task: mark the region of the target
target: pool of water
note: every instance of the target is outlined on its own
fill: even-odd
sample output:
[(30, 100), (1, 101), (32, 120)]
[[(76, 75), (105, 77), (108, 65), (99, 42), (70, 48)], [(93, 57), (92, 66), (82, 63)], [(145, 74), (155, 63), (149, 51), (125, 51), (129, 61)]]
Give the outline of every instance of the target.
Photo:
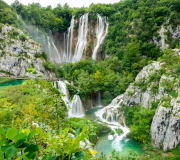
[[(141, 143), (138, 142), (126, 137), (124, 137), (121, 139), (118, 138), (120, 137), (114, 137), (114, 139), (110, 140), (108, 140), (108, 135), (104, 135), (99, 137), (98, 136), (98, 140), (95, 146), (95, 148), (97, 151), (96, 157), (100, 157), (102, 151), (106, 156), (106, 157), (110, 157), (111, 153), (114, 149), (119, 152), (119, 153), (123, 155), (127, 155), (130, 149), (131, 150), (134, 152), (137, 152), (139, 156), (140, 155), (144, 152), (141, 147)], [(93, 109), (86, 111), (84, 117), (82, 117), (88, 119), (92, 120), (96, 120), (97, 118), (95, 114), (95, 112), (96, 112), (102, 108), (93, 108)]]
[(24, 80), (12, 80), (7, 82), (1, 83), (0, 82), (0, 86), (5, 86), (18, 85), (23, 83), (24, 82), (26, 81)]
[(102, 151), (106, 156), (106, 157), (110, 157), (112, 150), (114, 150), (114, 149), (119, 152), (119, 153), (123, 155), (127, 155), (130, 149), (131, 150), (134, 152), (136, 152), (140, 155), (143, 154), (143, 150), (142, 150), (140, 145), (142, 145), (138, 142), (133, 140), (126, 137), (125, 137), (121, 140), (119, 142), (119, 140), (115, 138), (112, 140), (108, 140), (108, 135), (104, 135), (100, 137), (99, 138), (97, 142), (95, 147), (96, 147), (97, 152), (96, 157), (100, 157)]

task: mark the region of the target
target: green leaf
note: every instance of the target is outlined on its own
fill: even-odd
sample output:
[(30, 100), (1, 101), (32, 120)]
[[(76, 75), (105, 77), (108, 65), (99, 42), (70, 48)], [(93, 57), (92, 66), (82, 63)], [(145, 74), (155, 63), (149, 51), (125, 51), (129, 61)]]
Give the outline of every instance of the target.
[(39, 133), (42, 137), (44, 134), (44, 133), (42, 129), (40, 128), (36, 128), (38, 134)]
[(13, 147), (8, 148), (5, 152), (6, 159), (7, 157), (8, 159), (8, 160), (13, 158), (16, 154), (16, 149)]
[(21, 159), (25, 160), (29, 160), (30, 159), (25, 156), (29, 153), (25, 153), (16, 159), (14, 160), (23, 160)]
[(34, 158), (36, 155), (37, 154), (33, 152), (31, 153), (30, 153), (25, 156), (28, 156), (26, 157), (30, 159), (34, 159)]
[(36, 130), (32, 130), (34, 131), (31, 131), (28, 137), (28, 141), (29, 140), (36, 134)]
[(8, 139), (13, 140), (15, 136), (16, 136), (18, 132), (16, 128), (10, 128), (7, 132), (6, 136), (7, 136)]
[(39, 146), (32, 144), (33, 145), (29, 145), (24, 151), (24, 153), (26, 152), (33, 153), (31, 152), (36, 152), (39, 148)]
[(18, 140), (21, 139), (26, 139), (27, 138), (27, 134), (25, 133), (19, 133), (14, 139)]
[(75, 137), (79, 134), (80, 128), (76, 130), (74, 137)]
[(0, 150), (0, 160), (4, 160), (4, 155), (1, 149)]
[(1, 127), (0, 128), (0, 146), (4, 145), (5, 141), (6, 143), (6, 138), (4, 129)]
[(75, 153), (75, 157), (81, 159), (85, 159), (85, 154), (87, 154), (83, 151), (80, 151)]
[(29, 143), (24, 143), (21, 145), (17, 147), (19, 148), (24, 148), (29, 146)]
[(14, 147), (17, 147), (23, 144), (26, 140), (27, 139), (20, 139), (15, 143)]
[(8, 148), (12, 146), (13, 145), (4, 145), (6, 146), (1, 146), (1, 150), (4, 151)]
[(62, 154), (62, 150), (60, 149), (58, 149), (56, 150), (57, 154), (61, 154), (60, 155)]

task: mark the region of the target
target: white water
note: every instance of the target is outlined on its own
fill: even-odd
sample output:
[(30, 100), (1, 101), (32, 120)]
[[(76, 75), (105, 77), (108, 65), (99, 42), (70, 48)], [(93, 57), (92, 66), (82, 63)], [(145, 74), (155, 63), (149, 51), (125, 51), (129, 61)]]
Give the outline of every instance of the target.
[(64, 52), (65, 62), (71, 62), (72, 60), (73, 55), (72, 54), (72, 46), (73, 36), (74, 22), (74, 15), (71, 20), (71, 24), (68, 30), (67, 39), (67, 50), (68, 51)]
[[(94, 50), (92, 55), (92, 59), (96, 60), (97, 58), (97, 53), (98, 49), (102, 43), (105, 37), (108, 32), (108, 27), (109, 25), (107, 21), (106, 17), (101, 17), (98, 13), (97, 16), (97, 24), (96, 35), (97, 41), (96, 46)], [(105, 26), (106, 24), (106, 28)]]
[(72, 62), (74, 63), (82, 59), (83, 52), (87, 42), (87, 38), (88, 26), (88, 13), (84, 14), (84, 15), (80, 17), (79, 24), (78, 40), (76, 45), (75, 54), (74, 54)]
[(66, 105), (69, 105), (71, 109), (69, 110), (68, 115), (70, 117), (82, 117), (84, 115), (83, 110), (83, 106), (80, 98), (79, 95), (74, 95), (73, 99), (71, 102), (69, 99), (69, 95), (66, 85), (66, 83), (70, 84), (66, 81), (59, 81), (57, 82), (58, 86), (57, 85), (56, 87), (56, 82), (54, 83), (54, 87), (56, 88), (58, 87), (59, 91), (65, 95), (63, 96), (62, 97), (62, 98)]
[(53, 38), (52, 32), (50, 30), (50, 37), (47, 37), (49, 52), (49, 56), (51, 61), (57, 63), (61, 63), (61, 59), (60, 54), (57, 48), (54, 43)]
[[(112, 100), (111, 104), (110, 104), (107, 106), (101, 109), (96, 112), (95, 113), (96, 116), (100, 118), (99, 119), (103, 122), (107, 123), (110, 128), (111, 126), (111, 128), (115, 133), (114, 137), (113, 135), (109, 135), (108, 138), (110, 140), (114, 139), (112, 143), (112, 148), (116, 149), (117, 151), (121, 151), (122, 149), (123, 148), (119, 148), (120, 144), (120, 142), (123, 138), (123, 136), (124, 138), (129, 131), (130, 131), (128, 127), (126, 127), (126, 124), (124, 127), (118, 123), (118, 122), (117, 118), (113, 118), (112, 112), (107, 112), (107, 109), (117, 110), (116, 109), (121, 106), (119, 106), (122, 101), (122, 99), (123, 95), (121, 95)], [(118, 129), (119, 128), (123, 130), (123, 135), (122, 133), (119, 137), (115, 130), (116, 129)], [(108, 120), (108, 118), (104, 119), (103, 116), (104, 113), (107, 113), (107, 117), (112, 116), (111, 121), (110, 123)]]

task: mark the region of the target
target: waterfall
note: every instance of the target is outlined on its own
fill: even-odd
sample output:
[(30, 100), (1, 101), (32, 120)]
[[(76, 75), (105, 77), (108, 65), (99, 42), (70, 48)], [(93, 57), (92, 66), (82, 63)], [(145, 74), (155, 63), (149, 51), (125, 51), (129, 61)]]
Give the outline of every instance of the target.
[[(107, 21), (106, 17), (101, 17), (98, 13), (97, 16), (97, 24), (96, 35), (97, 41), (96, 46), (94, 50), (92, 55), (92, 59), (96, 60), (97, 58), (97, 53), (98, 49), (103, 41), (105, 37), (108, 32), (108, 27), (109, 25)], [(106, 26), (106, 31), (105, 28), (105, 24)]]
[(65, 61), (67, 62), (71, 62), (72, 60), (72, 46), (73, 36), (74, 22), (74, 15), (71, 20), (71, 22), (70, 26), (68, 30), (67, 39), (67, 49), (66, 53), (64, 52), (66, 54), (65, 58), (66, 57)]
[(86, 45), (87, 41), (88, 24), (88, 13), (86, 13), (86, 14), (80, 17), (79, 24), (78, 40), (76, 45), (75, 54), (74, 54), (72, 62), (74, 63), (75, 62), (80, 61), (78, 60), (82, 59), (83, 51)]
[[(112, 100), (112, 102), (107, 106), (101, 109), (96, 112), (95, 113), (98, 118), (103, 122), (107, 123), (110, 128), (111, 126), (111, 129), (115, 132), (115, 136), (114, 137), (111, 135), (109, 135), (108, 139), (112, 140), (115, 137), (116, 137), (115, 141), (112, 143), (117, 143), (113, 146), (118, 146), (120, 141), (121, 141), (123, 137), (125, 137), (128, 132), (129, 132), (129, 128), (125, 126), (120, 125), (118, 122), (119, 119), (117, 118), (120, 116), (118, 111), (117, 108), (121, 106), (120, 105), (122, 101), (123, 95), (121, 95)], [(119, 128), (123, 130), (123, 135), (122, 133), (119, 137), (115, 130), (115, 129)]]
[(79, 95), (74, 95), (73, 99), (71, 102), (69, 99), (69, 95), (68, 90), (66, 86), (67, 83), (70, 84), (66, 81), (57, 81), (59, 82), (55, 82), (54, 85), (55, 88), (59, 89), (60, 92), (64, 94), (65, 95), (61, 97), (67, 106), (67, 102), (68, 104), (69, 105), (71, 109), (69, 110), (68, 115), (70, 117), (80, 117), (84, 115), (83, 110), (83, 106), (80, 98)]
[(79, 96), (80, 95), (74, 95), (73, 101), (70, 103), (70, 106), (71, 108), (68, 114), (69, 114), (69, 117), (76, 117), (83, 116), (84, 115), (83, 110), (83, 108), (81, 100)]
[[(51, 31), (49, 31), (50, 37), (47, 37), (49, 51), (49, 55), (50, 59), (52, 62), (61, 63), (61, 59), (60, 54), (58, 51), (57, 47), (55, 45), (53, 40), (53, 36)], [(52, 48), (51, 46), (52, 43)]]
[(51, 53), (51, 49), (50, 40), (48, 36), (47, 37), (48, 47), (49, 53), (49, 57), (52, 62), (54, 62), (53, 59), (53, 54)]

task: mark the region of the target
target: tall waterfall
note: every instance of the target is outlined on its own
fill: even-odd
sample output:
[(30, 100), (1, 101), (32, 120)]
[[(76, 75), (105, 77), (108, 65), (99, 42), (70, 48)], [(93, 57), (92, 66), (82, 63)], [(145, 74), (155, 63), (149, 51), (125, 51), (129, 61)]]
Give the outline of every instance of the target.
[(66, 96), (63, 96), (61, 97), (67, 106), (67, 103), (69, 103), (70, 108), (71, 108), (68, 113), (68, 116), (71, 117), (80, 117), (84, 115), (83, 110), (83, 108), (81, 100), (79, 96), (80, 95), (74, 95), (73, 99), (71, 102), (69, 99), (69, 95), (66, 85), (66, 83), (69, 83), (66, 81), (59, 81), (54, 83), (54, 87), (60, 89), (58, 90)]
[[(114, 130), (116, 139), (114, 143), (118, 143), (115, 146), (117, 145), (118, 146), (120, 140), (122, 140), (122, 138), (126, 136), (126, 135), (129, 131), (129, 128), (125, 125), (123, 126), (118, 123), (119, 119), (118, 118), (119, 114), (117, 108), (120, 107), (120, 103), (122, 102), (123, 95), (121, 95), (112, 100), (111, 104), (110, 104), (107, 106), (101, 109), (96, 112), (95, 111), (96, 116), (100, 118), (101, 121), (108, 123), (112, 130)], [(122, 129), (124, 133), (121, 135), (119, 137), (115, 130), (116, 129), (118, 128)], [(111, 135), (109, 135), (108, 139), (112, 139), (115, 138)]]
[(61, 63), (61, 59), (60, 54), (57, 48), (54, 43), (53, 38), (52, 32), (50, 30), (49, 35), (50, 33), (50, 37), (47, 37), (48, 45), (49, 52), (49, 56), (51, 61), (57, 63)]
[(72, 62), (76, 62), (80, 60), (81, 59), (82, 59), (83, 52), (87, 42), (88, 25), (88, 13), (86, 13), (86, 14), (80, 17), (79, 25), (78, 40), (76, 45), (75, 54), (74, 54)]
[(74, 15), (71, 20), (71, 24), (68, 30), (67, 39), (67, 48), (66, 52), (63, 53), (67, 56), (63, 56), (66, 57), (65, 60), (67, 62), (71, 62), (72, 60), (72, 55), (73, 57), (72, 51), (72, 47), (73, 35), (74, 21)]
[[(97, 58), (97, 53), (98, 49), (102, 43), (105, 37), (108, 32), (108, 27), (109, 25), (107, 21), (106, 17), (101, 17), (98, 13), (97, 16), (97, 26), (96, 33), (97, 41), (96, 46), (94, 50), (92, 55), (92, 59), (96, 60)], [(106, 24), (106, 28), (105, 26)]]

